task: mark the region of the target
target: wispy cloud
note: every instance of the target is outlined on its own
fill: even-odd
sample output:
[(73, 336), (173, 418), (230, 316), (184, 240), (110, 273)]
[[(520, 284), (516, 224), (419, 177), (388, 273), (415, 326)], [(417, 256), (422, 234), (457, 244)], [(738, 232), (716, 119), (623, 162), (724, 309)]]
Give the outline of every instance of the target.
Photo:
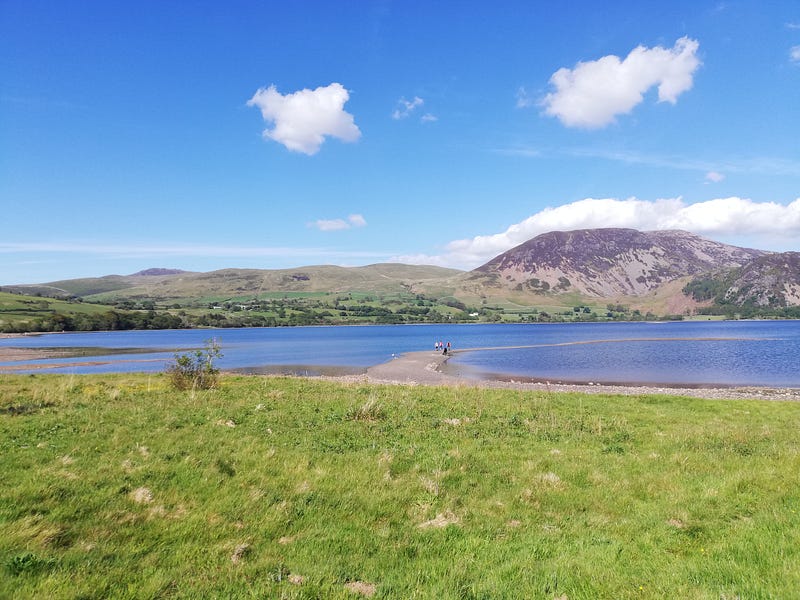
[(416, 95), (412, 100), (409, 101), (402, 97), (397, 101), (397, 106), (392, 113), (392, 119), (397, 120), (405, 119), (409, 116), (419, 107), (424, 106), (424, 100)]
[(516, 108), (527, 108), (535, 105), (538, 103), (531, 97), (530, 97), (525, 87), (520, 86), (518, 89), (516, 95)]
[(789, 55), (792, 62), (800, 64), (800, 45), (791, 47)]
[(725, 179), (725, 175), (720, 173), (716, 171), (710, 171), (706, 173), (704, 178), (706, 183), (719, 183)]
[(662, 230), (679, 229), (726, 240), (735, 237), (761, 236), (765, 238), (778, 238), (794, 244), (800, 236), (800, 198), (787, 205), (770, 202), (755, 202), (747, 198), (729, 197), (688, 204), (680, 198), (662, 199), (651, 201), (637, 199), (589, 198), (556, 207), (549, 207), (508, 228), (503, 232), (454, 241), (448, 243), (443, 254), (435, 255), (404, 255), (391, 259), (422, 264), (432, 264), (462, 268), (474, 268), (496, 256), (540, 234), (552, 231), (564, 231), (587, 228), (622, 227), (643, 230)]
[(538, 158), (543, 156), (543, 152), (539, 149), (527, 147), (512, 147), (508, 148), (494, 148), (490, 150), (492, 153), (510, 156), (517, 156), (527, 158)]
[(315, 228), (321, 231), (334, 231), (350, 229), (356, 227), (365, 227), (367, 223), (364, 217), (360, 214), (350, 214), (346, 220), (341, 218), (335, 219), (320, 219), (308, 224), (309, 227)]
[(263, 130), (263, 137), (280, 143), (290, 150), (310, 155), (316, 154), (328, 135), (346, 142), (354, 142), (360, 138), (361, 132), (355, 124), (353, 115), (344, 111), (344, 104), (349, 100), (349, 92), (340, 84), (335, 82), (325, 87), (319, 87), (314, 90), (305, 89), (286, 95), (280, 94), (274, 86), (259, 89), (246, 104), (260, 108), (264, 122), (274, 123), (274, 128)]
[[(626, 114), (643, 101), (644, 93), (657, 85), (659, 102), (676, 103), (678, 96), (692, 87), (694, 73), (701, 63), (697, 55), (698, 41), (682, 36), (670, 50), (661, 47), (649, 48), (639, 46), (630, 52), (624, 60), (614, 55), (605, 56), (595, 61), (579, 62), (573, 69), (561, 68), (552, 75), (550, 82), (556, 90), (546, 95), (542, 103), (546, 114), (558, 118), (566, 127), (600, 128), (612, 123), (617, 115)], [(518, 96), (518, 106), (527, 100)]]
[(529, 158), (547, 158), (558, 157), (587, 158), (689, 171), (727, 173), (741, 173), (780, 176), (800, 176), (800, 161), (776, 157), (749, 157), (721, 158), (714, 161), (679, 155), (662, 155), (630, 150), (617, 150), (596, 147), (552, 148), (535, 148), (523, 146), (513, 146), (505, 148), (493, 148), (486, 150), (496, 154)]
[(588, 158), (599, 158), (612, 161), (685, 170), (708, 172), (712, 171), (732, 173), (745, 173), (775, 175), (800, 175), (800, 161), (775, 157), (751, 157), (727, 158), (711, 161), (682, 156), (662, 155), (623, 150), (611, 150), (600, 148), (575, 148), (559, 151), (569, 156)]
[(237, 246), (190, 244), (158, 245), (86, 243), (76, 242), (32, 242), (18, 243), (0, 242), (0, 254), (23, 254), (34, 255), (57, 254), (80, 255), (106, 258), (110, 256), (122, 258), (173, 257), (255, 258), (264, 257), (297, 258), (327, 256), (339, 259), (374, 258), (378, 256), (388, 256), (389, 253), (342, 251), (321, 247), (289, 247)]

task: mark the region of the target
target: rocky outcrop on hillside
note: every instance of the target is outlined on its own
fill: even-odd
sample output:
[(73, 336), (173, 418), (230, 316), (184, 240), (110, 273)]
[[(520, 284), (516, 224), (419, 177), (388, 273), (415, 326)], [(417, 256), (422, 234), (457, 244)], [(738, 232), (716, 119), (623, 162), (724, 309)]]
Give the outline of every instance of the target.
[(738, 268), (719, 271), (694, 279), (684, 290), (698, 300), (712, 300), (718, 305), (746, 306), (760, 308), (772, 308), (794, 306), (800, 306), (800, 252), (785, 252), (758, 257)]
[(546, 233), (536, 237), (498, 256), (474, 271), (471, 277), (494, 285), (541, 293), (559, 293), (572, 292), (591, 297), (641, 296), (672, 281), (689, 276), (698, 276), (718, 269), (740, 267), (752, 260), (768, 254), (762, 251), (736, 247), (712, 241), (684, 231), (664, 231), (642, 232), (632, 229), (608, 228)]

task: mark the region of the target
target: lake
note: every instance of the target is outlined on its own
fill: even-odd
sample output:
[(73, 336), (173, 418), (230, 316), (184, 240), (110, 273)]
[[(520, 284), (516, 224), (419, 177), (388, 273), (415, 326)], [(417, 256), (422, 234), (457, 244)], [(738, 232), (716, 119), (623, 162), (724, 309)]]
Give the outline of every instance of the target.
[[(111, 354), (95, 351), (93, 356), (31, 361), (31, 372), (97, 373), (106, 372), (161, 371), (177, 351), (199, 348), (212, 336), (220, 342), (224, 356), (217, 363), (221, 369), (257, 372), (285, 372), (316, 374), (329, 370), (358, 372), (405, 352), (433, 349), (436, 341), (450, 342), (456, 353), (446, 367), (448, 371), (468, 377), (511, 377), (586, 382), (709, 385), (753, 385), (800, 388), (800, 321), (758, 321), (713, 321), (610, 323), (406, 325), (102, 332), (49, 334), (0, 339), (0, 346), (62, 348), (107, 348)], [(466, 348), (491, 348), (465, 352)], [(118, 353), (131, 349), (137, 353)]]

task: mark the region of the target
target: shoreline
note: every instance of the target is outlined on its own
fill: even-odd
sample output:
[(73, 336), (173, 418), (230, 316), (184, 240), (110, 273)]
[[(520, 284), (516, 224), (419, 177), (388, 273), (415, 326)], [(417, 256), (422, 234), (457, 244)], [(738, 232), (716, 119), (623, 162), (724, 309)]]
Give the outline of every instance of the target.
[[(650, 394), (679, 396), (710, 399), (747, 399), (800, 401), (800, 388), (779, 388), (752, 386), (689, 384), (672, 383), (668, 384), (648, 383), (602, 383), (586, 381), (555, 381), (521, 376), (476, 374), (472, 377), (447, 372), (446, 366), (450, 357), (458, 353), (478, 350), (472, 348), (453, 351), (447, 356), (435, 351), (417, 351), (398, 355), (386, 362), (366, 368), (329, 367), (316, 365), (276, 365), (244, 370), (234, 369), (224, 371), (225, 373), (276, 376), (310, 377), (346, 383), (368, 383), (390, 385), (414, 385), (508, 389), (524, 391), (569, 392), (592, 394), (646, 395)], [(78, 363), (30, 365), (30, 361), (42, 359), (65, 358), (70, 349), (56, 349), (0, 347), (0, 362), (18, 362), (26, 364), (0, 366), (0, 375), (13, 373), (23, 370), (42, 370), (69, 366), (110, 364), (115, 361), (88, 360)]]
[(413, 352), (401, 355), (388, 362), (368, 368), (365, 376), (333, 377), (329, 379), (365, 381), (378, 384), (452, 386), (555, 392), (573, 392), (593, 394), (647, 395), (651, 394), (681, 396), (708, 399), (749, 399), (795, 401), (800, 402), (800, 388), (777, 388), (754, 386), (702, 386), (695, 384), (612, 384), (576, 381), (568, 382), (556, 382), (519, 377), (501, 376), (475, 379), (446, 373), (442, 371), (451, 355), (468, 350), (458, 350), (446, 356), (436, 352), (426, 351)]

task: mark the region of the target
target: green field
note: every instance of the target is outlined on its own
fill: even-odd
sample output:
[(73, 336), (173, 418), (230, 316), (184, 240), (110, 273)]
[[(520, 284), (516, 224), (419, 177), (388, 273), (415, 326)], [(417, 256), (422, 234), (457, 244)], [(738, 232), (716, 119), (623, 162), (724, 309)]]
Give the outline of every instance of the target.
[(712, 598), (795, 598), (800, 584), (800, 454), (797, 443), (800, 403), (703, 400), (663, 396), (600, 396), (478, 389), (343, 384), (303, 379), (224, 376), (220, 389), (197, 393), (171, 391), (164, 375), (54, 376), (0, 376), (0, 598), (356, 598), (373, 592), (376, 598)]
[(22, 325), (31, 323), (39, 319), (50, 317), (55, 314), (70, 315), (95, 315), (108, 311), (110, 307), (44, 297), (28, 296), (3, 292), (0, 292), (0, 332), (4, 325)]

